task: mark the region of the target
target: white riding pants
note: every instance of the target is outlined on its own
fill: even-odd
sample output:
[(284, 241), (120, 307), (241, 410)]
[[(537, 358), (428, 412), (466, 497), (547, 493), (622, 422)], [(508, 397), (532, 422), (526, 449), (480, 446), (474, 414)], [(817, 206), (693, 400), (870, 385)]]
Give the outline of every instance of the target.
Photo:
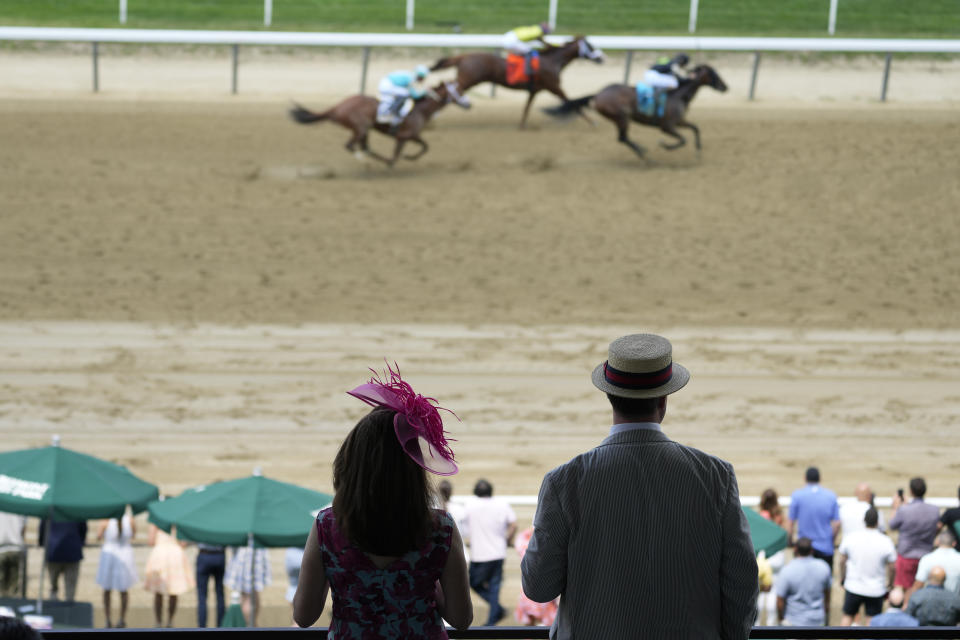
[(527, 42), (521, 41), (512, 30), (504, 35), (503, 44), (503, 48), (509, 52), (525, 56), (535, 48)]
[(649, 68), (644, 75), (644, 83), (654, 88), (675, 89), (679, 86), (679, 80), (672, 74), (663, 74)]

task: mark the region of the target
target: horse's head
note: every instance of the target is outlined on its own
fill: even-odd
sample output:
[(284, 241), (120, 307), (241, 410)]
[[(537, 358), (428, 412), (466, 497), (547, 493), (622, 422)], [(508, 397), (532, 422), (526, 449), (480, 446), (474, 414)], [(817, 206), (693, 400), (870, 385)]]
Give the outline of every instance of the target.
[(690, 77), (699, 84), (709, 86), (714, 89), (721, 92), (727, 91), (727, 86), (716, 71), (711, 66), (704, 64), (699, 64), (690, 71)]
[(589, 42), (585, 36), (576, 36), (573, 41), (577, 44), (578, 49), (577, 53), (578, 57), (593, 61), (598, 64), (604, 62), (605, 57), (601, 49), (595, 47)]
[(452, 102), (465, 109), (469, 109), (472, 105), (465, 96), (461, 95), (455, 81), (444, 81), (429, 90), (428, 96), (440, 103), (440, 106), (444, 106)]

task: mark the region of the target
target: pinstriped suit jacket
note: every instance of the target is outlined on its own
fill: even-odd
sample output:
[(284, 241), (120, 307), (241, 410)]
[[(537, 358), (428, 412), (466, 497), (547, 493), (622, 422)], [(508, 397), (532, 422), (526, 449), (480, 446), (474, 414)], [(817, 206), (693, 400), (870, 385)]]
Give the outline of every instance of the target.
[(550, 471), (544, 478), (534, 521), (535, 531), (521, 563), (523, 591), (534, 601), (547, 602), (561, 594), (560, 611), (551, 630), (551, 638), (637, 638), (746, 640), (755, 617), (758, 571), (746, 518), (742, 512), (733, 468), (728, 462), (674, 442), (658, 430), (631, 430), (609, 436), (597, 447)]

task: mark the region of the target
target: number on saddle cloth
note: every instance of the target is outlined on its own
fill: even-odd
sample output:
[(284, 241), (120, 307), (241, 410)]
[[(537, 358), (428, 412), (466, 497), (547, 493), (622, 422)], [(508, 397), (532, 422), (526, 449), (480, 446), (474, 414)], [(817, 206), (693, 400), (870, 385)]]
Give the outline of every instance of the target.
[(506, 79), (508, 85), (525, 85), (532, 82), (540, 68), (540, 61), (539, 52), (535, 51), (531, 51), (525, 56), (519, 54), (509, 53), (506, 60)]
[(668, 93), (666, 90), (657, 93), (654, 88), (641, 82), (636, 83), (637, 107), (637, 111), (642, 114), (649, 117), (663, 117)]

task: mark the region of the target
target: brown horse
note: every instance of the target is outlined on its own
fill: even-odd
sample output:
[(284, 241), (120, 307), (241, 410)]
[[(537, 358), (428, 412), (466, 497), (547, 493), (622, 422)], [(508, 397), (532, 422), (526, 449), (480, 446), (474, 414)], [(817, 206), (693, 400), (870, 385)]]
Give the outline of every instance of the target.
[[(358, 155), (362, 153), (393, 166), (400, 156), (403, 148), (407, 142), (414, 142), (420, 145), (420, 150), (412, 155), (405, 155), (405, 159), (416, 160), (427, 152), (429, 146), (420, 136), (420, 132), (435, 113), (451, 102), (456, 102), (465, 108), (470, 106), (457, 92), (451, 83), (442, 83), (427, 92), (425, 96), (417, 101), (399, 125), (395, 127), (376, 121), (378, 99), (362, 95), (351, 96), (330, 109), (320, 113), (310, 111), (296, 103), (289, 113), (296, 122), (306, 124), (330, 120), (350, 130), (353, 134), (345, 146), (347, 150)], [(396, 139), (393, 157), (387, 158), (368, 148), (368, 134), (372, 129)]]
[(677, 130), (678, 126), (694, 131), (696, 150), (700, 152), (701, 146), (699, 129), (696, 125), (686, 120), (686, 113), (700, 86), (709, 86), (720, 92), (726, 92), (727, 86), (712, 67), (702, 64), (693, 68), (678, 88), (669, 92), (666, 99), (662, 116), (644, 114), (638, 110), (637, 93), (635, 87), (622, 84), (609, 85), (597, 94), (583, 97), (545, 111), (556, 116), (570, 115), (589, 105), (616, 125), (618, 133), (618, 141), (625, 144), (642, 157), (645, 149), (627, 137), (627, 130), (631, 120), (645, 125), (657, 127), (678, 141), (672, 144), (661, 142), (662, 147), (669, 150), (677, 149), (686, 144), (686, 140)]
[(584, 58), (600, 64), (605, 59), (602, 51), (593, 47), (584, 36), (579, 36), (560, 46), (550, 46), (540, 53), (540, 67), (530, 84), (511, 85), (506, 82), (506, 62), (503, 57), (490, 53), (471, 53), (439, 59), (430, 69), (434, 71), (453, 67), (457, 69), (457, 89), (463, 93), (479, 83), (490, 82), (509, 88), (529, 91), (529, 96), (524, 109), (520, 127), (524, 127), (534, 97), (540, 90), (546, 90), (561, 98), (564, 102), (568, 100), (560, 85), (560, 72), (575, 58)]

